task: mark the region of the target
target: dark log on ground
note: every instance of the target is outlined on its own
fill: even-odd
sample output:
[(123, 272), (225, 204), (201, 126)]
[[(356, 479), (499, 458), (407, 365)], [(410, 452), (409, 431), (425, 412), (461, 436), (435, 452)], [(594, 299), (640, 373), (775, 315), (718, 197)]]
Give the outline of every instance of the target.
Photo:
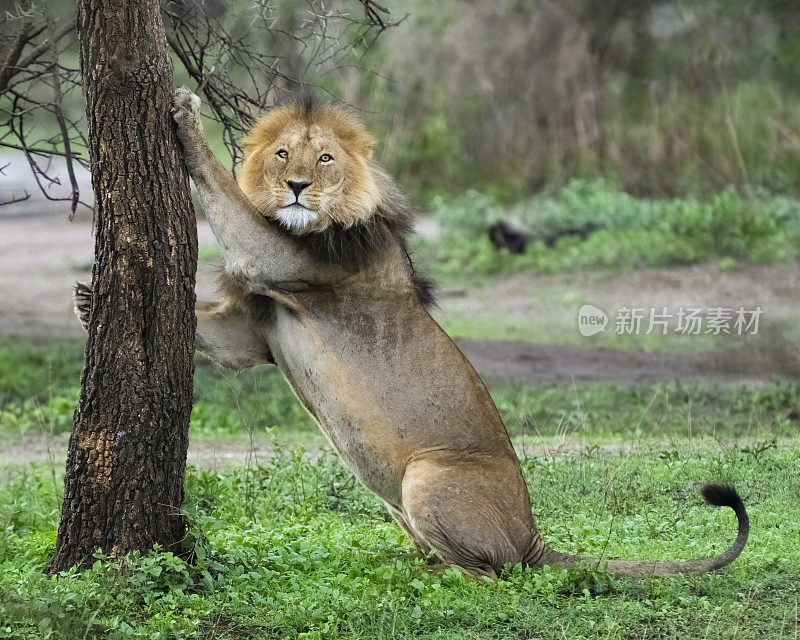
[(525, 230), (516, 227), (504, 221), (499, 221), (488, 228), (487, 232), (492, 243), (499, 249), (504, 248), (515, 254), (522, 254), (531, 242), (541, 242), (548, 248), (552, 248), (560, 238), (570, 236), (578, 236), (584, 240), (590, 235), (603, 227), (592, 221), (588, 221), (575, 227), (568, 227), (549, 232)]

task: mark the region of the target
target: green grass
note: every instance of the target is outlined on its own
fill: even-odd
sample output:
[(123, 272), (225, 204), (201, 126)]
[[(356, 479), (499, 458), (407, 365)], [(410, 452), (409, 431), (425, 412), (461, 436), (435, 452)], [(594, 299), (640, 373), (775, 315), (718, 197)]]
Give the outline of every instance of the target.
[(200, 245), (198, 248), (198, 263), (202, 265), (212, 265), (219, 264), (221, 261), (222, 255), (220, 247), (215, 244), (213, 245)]
[(88, 572), (49, 577), (45, 570), (54, 548), (61, 484), (45, 467), (25, 468), (0, 490), (0, 637), (34, 640), (40, 638), (554, 638), (791, 638), (797, 629), (800, 592), (800, 509), (800, 453), (794, 448), (773, 448), (756, 455), (726, 445), (710, 453), (673, 452), (618, 456), (591, 450), (573, 456), (528, 458), (523, 461), (539, 528), (558, 550), (623, 557), (687, 559), (720, 552), (732, 539), (736, 521), (730, 510), (712, 510), (702, 505), (696, 489), (708, 479), (736, 483), (745, 499), (751, 517), (751, 542), (733, 566), (714, 574), (664, 579), (616, 579), (593, 569), (532, 571), (515, 566), (494, 582), (475, 582), (454, 571), (431, 573), (381, 506), (335, 459), (325, 458), (313, 463), (299, 455), (281, 455), (262, 467), (240, 468), (224, 475), (195, 470), (188, 473), (185, 510), (192, 524), (184, 544), (192, 560), (161, 553), (114, 562), (99, 556)]
[(502, 386), (492, 388), (492, 394), (511, 435), (527, 442), (590, 444), (604, 442), (661, 442), (690, 440), (743, 439), (749, 442), (768, 442), (794, 436), (798, 427), (800, 399), (800, 389), (795, 382), (779, 381), (761, 388), (703, 386), (674, 381), (656, 384), (625, 386), (600, 383), (542, 388), (526, 385)]
[[(256, 432), (276, 442), (276, 456), (219, 473), (190, 468), (184, 510), (190, 522), (183, 557), (159, 553), (113, 561), (99, 555), (90, 570), (51, 577), (45, 571), (54, 547), (63, 480), (61, 463), (10, 463), (0, 476), (0, 639), (241, 638), (790, 638), (799, 625), (800, 575), (800, 443), (796, 439), (800, 390), (796, 384), (779, 381), (761, 388), (709, 388), (677, 382), (629, 387), (600, 384), (555, 387), (497, 386), (491, 391), (522, 455), (537, 522), (547, 540), (560, 550), (627, 558), (686, 559), (720, 552), (732, 539), (736, 521), (730, 510), (711, 510), (701, 504), (697, 488), (707, 481), (735, 483), (747, 503), (752, 523), (752, 542), (733, 566), (713, 575), (643, 580), (614, 579), (597, 569), (532, 571), (516, 565), (495, 582), (475, 582), (454, 571), (431, 572), (375, 498), (329, 453), (307, 457), (296, 445), (323, 447), (322, 438), (274, 369), (261, 368), (236, 376), (224, 375), (198, 360), (191, 432), (192, 442), (240, 441)], [(27, 435), (67, 433), (77, 395), (82, 351), (79, 341), (0, 342), (0, 442), (14, 445)]]
[[(76, 340), (50, 340), (38, 342), (26, 342), (0, 339), (0, 437), (65, 433), (71, 429), (73, 412), (78, 400), (83, 354), (83, 342)], [(293, 438), (292, 444), (310, 441), (317, 443), (323, 441), (316, 427), (275, 368), (262, 367), (236, 375), (222, 373), (201, 356), (197, 356), (195, 376), (195, 400), (192, 416), (192, 435), (224, 436), (234, 434), (269, 433), (280, 440), (283, 435)]]
[[(602, 383), (557, 386), (544, 388), (528, 385), (492, 385), (490, 390), (511, 434), (528, 442), (604, 443), (643, 439), (661, 442), (689, 438), (742, 438), (753, 444), (790, 437), (797, 431), (800, 384), (780, 379), (760, 387), (730, 386), (715, 387), (677, 381), (631, 386)], [(301, 444), (310, 448), (325, 446), (325, 440), (275, 367), (259, 367), (236, 375), (224, 374), (198, 356), (195, 378), (195, 397), (190, 434), (195, 441), (222, 439), (245, 440), (253, 434), (266, 437), (286, 448)], [(83, 346), (79, 341), (57, 340), (37, 343), (2, 340), (0, 344), (0, 439), (15, 440), (21, 437), (69, 433), (78, 395)]]
[[(738, 262), (757, 264), (774, 264), (796, 260), (800, 255), (800, 202), (789, 198), (764, 196), (746, 199), (730, 189), (702, 200), (690, 198), (663, 200), (639, 199), (609, 187), (602, 181), (591, 182), (574, 180), (554, 198), (536, 197), (505, 207), (488, 196), (471, 190), (459, 198), (433, 198), (430, 209), (443, 230), (436, 242), (419, 240), (416, 247), (422, 262), (428, 264), (435, 275), (446, 280), (470, 280), (480, 276), (521, 271), (539, 273), (559, 273), (600, 268), (627, 269), (646, 266), (655, 267), (698, 264), (712, 260), (720, 261), (725, 270), (735, 269)], [(531, 243), (522, 256), (496, 250), (489, 240), (485, 230), (501, 218), (523, 227), (546, 233), (575, 227), (588, 221), (601, 227), (585, 239), (574, 236), (563, 237), (550, 249), (540, 242)]]
[[(617, 310), (624, 304), (608, 302), (602, 290), (615, 287), (614, 279), (625, 277), (621, 270), (601, 270), (588, 273), (569, 273), (540, 277), (535, 274), (520, 274), (509, 279), (506, 275), (498, 274), (467, 283), (458, 276), (444, 278), (439, 294), (439, 307), (433, 310), (433, 316), (451, 337), (476, 340), (501, 340), (592, 349), (598, 348), (676, 353), (735, 349), (739, 347), (752, 347), (761, 340), (765, 349), (774, 348), (770, 343), (779, 332), (787, 336), (800, 334), (795, 318), (773, 313), (762, 322), (756, 335), (742, 335), (682, 334), (676, 331), (674, 321), (668, 333), (663, 334), (657, 330), (647, 334), (647, 319), (650, 307), (658, 308), (654, 303), (646, 304), (637, 301), (635, 290), (625, 294), (624, 286), (617, 285), (616, 296), (631, 295), (630, 306), (644, 308), (646, 316), (639, 333), (617, 333), (615, 325)], [(582, 336), (578, 329), (578, 310), (585, 304), (597, 305), (608, 314), (609, 324), (604, 331), (590, 337)], [(509, 280), (515, 284), (510, 292), (508, 286)], [(676, 307), (667, 309), (674, 315)]]

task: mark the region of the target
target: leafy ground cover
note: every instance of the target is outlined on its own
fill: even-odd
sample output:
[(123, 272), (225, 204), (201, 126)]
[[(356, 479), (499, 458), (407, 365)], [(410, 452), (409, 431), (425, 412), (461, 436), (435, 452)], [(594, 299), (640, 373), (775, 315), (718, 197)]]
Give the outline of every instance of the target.
[(31, 640), (41, 638), (570, 638), (792, 638), (797, 630), (800, 593), (800, 512), (796, 503), (800, 484), (800, 455), (795, 448), (777, 447), (755, 454), (721, 443), (714, 451), (614, 455), (585, 448), (579, 455), (525, 458), (523, 462), (539, 527), (556, 549), (629, 558), (691, 558), (719, 552), (731, 542), (736, 520), (730, 511), (703, 507), (697, 489), (709, 479), (737, 484), (749, 508), (752, 541), (732, 567), (710, 575), (661, 579), (616, 579), (604, 573), (601, 565), (565, 572), (552, 568), (536, 571), (513, 566), (494, 582), (475, 582), (454, 571), (430, 571), (380, 505), (335, 459), (327, 457), (312, 462), (298, 453), (278, 456), (263, 466), (239, 468), (223, 475), (194, 469), (188, 473), (186, 513), (190, 523), (183, 557), (163, 552), (111, 561), (99, 554), (88, 571), (51, 577), (45, 572), (55, 541), (61, 478), (42, 466), (22, 469), (0, 491), (0, 637)]
[[(578, 387), (497, 387), (492, 391), (520, 450), (538, 524), (548, 540), (560, 550), (627, 558), (690, 558), (718, 552), (731, 542), (736, 523), (732, 513), (703, 507), (697, 490), (706, 481), (734, 482), (747, 502), (752, 524), (751, 544), (732, 567), (712, 575), (627, 581), (606, 576), (601, 565), (568, 572), (510, 567), (497, 582), (477, 583), (453, 571), (431, 571), (371, 494), (330, 454), (305, 455), (291, 443), (323, 444), (281, 380), (266, 369), (228, 377), (203, 364), (198, 369), (192, 436), (195, 441), (223, 434), (244, 440), (257, 428), (281, 443), (273, 457), (218, 473), (196, 467), (188, 472), (185, 512), (190, 524), (183, 557), (161, 552), (112, 561), (99, 555), (87, 571), (52, 577), (45, 570), (54, 547), (62, 485), (61, 464), (14, 464), (0, 473), (0, 637), (15, 638), (519, 638), (791, 638), (799, 627), (798, 604), (800, 597), (800, 454), (796, 434), (798, 386), (784, 381), (761, 388), (712, 389), (676, 383), (631, 387), (595, 384)], [(74, 341), (3, 344), (0, 350), (0, 440), (7, 443), (36, 430), (66, 434), (77, 392), (81, 347)]]

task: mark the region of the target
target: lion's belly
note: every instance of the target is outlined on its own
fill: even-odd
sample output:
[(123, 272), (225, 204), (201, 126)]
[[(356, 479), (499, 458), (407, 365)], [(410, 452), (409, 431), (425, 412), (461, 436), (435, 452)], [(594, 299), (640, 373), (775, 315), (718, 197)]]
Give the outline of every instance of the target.
[(391, 505), (399, 505), (401, 501), (400, 489), (407, 458), (406, 452), (398, 444), (391, 421), (381, 410), (381, 402), (368, 397), (369, 393), (349, 375), (346, 364), (338, 361), (330, 351), (335, 345), (321, 343), (313, 333), (299, 332), (295, 326), (288, 335), (284, 332), (281, 340), (273, 341), (276, 345), (275, 361), (300, 401), (316, 421), (343, 461), (365, 486)]
[(401, 484), (408, 458), (406, 451), (397, 445), (397, 439), (392, 437), (393, 427), (377, 416), (365, 415), (341, 389), (331, 389), (329, 393), (320, 388), (318, 375), (309, 362), (299, 362), (298, 353), (293, 358), (279, 362), (288, 382), (301, 402), (313, 417), (344, 462), (365, 486), (391, 505), (398, 506), (401, 502)]
[(488, 394), (479, 379), (458, 349), (426, 313), (419, 317), (377, 317), (360, 314), (358, 323), (312, 316), (302, 320), (293, 314), (278, 312), (270, 342), (275, 360), (300, 400), (316, 420), (344, 461), (366, 486), (391, 505), (400, 505), (401, 485), (406, 466), (411, 459), (432, 451), (474, 452), (479, 451), (514, 456), (506, 431)]

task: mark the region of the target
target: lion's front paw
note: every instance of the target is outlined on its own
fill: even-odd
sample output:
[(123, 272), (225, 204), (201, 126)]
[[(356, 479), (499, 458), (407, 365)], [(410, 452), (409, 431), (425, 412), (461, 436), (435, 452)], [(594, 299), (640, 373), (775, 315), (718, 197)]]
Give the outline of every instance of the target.
[(171, 110), (173, 118), (177, 124), (179, 130), (187, 130), (192, 128), (199, 123), (201, 101), (199, 97), (186, 87), (181, 87), (175, 90), (173, 97), (173, 106)]
[(88, 331), (91, 310), (92, 294), (92, 286), (86, 283), (77, 282), (74, 288), (74, 309), (75, 313), (82, 325), (84, 329)]
[(200, 116), (200, 108), (201, 102), (199, 97), (184, 86), (175, 90), (171, 112), (172, 116), (177, 125), (176, 130), (179, 139), (184, 150), (185, 161), (190, 172), (196, 171), (201, 165), (207, 146), (203, 132)]

